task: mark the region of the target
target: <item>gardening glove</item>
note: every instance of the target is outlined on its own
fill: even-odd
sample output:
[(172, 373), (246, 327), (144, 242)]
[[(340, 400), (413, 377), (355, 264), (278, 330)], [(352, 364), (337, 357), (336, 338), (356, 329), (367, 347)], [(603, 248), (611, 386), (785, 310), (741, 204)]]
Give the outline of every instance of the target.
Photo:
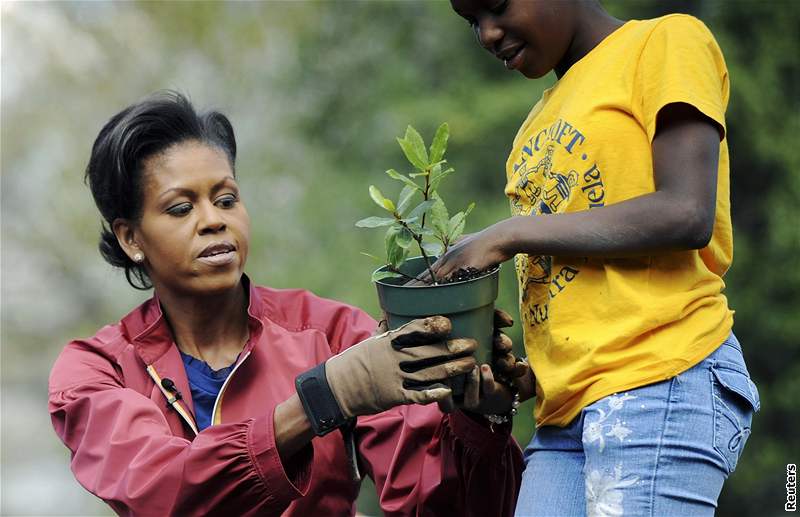
[(415, 403), (424, 404), (438, 401), (450, 396), (451, 390), (443, 384), (448, 378), (470, 372), (476, 363), (472, 355), (478, 343), (471, 339), (446, 339), (451, 330), (450, 320), (442, 316), (434, 316), (415, 320), (398, 328), (370, 338), (329, 359), (325, 364), (327, 381), (343, 415), (347, 418), (354, 416), (379, 413), (398, 405)]

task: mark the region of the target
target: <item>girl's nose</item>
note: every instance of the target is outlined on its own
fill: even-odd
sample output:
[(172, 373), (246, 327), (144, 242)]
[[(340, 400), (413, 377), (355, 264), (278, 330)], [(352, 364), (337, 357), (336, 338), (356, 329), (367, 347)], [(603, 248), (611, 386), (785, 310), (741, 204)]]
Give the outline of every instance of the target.
[(474, 25), (474, 30), (480, 45), (490, 52), (495, 53), (497, 49), (497, 45), (504, 35), (502, 28), (492, 20), (490, 16), (482, 17), (484, 18)]

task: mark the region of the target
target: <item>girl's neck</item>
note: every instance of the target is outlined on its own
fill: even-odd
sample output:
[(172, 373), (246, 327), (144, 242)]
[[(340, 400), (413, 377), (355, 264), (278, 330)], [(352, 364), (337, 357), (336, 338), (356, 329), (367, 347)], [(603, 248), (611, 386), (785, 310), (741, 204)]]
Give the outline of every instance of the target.
[(215, 370), (231, 365), (242, 350), (249, 336), (247, 308), (248, 304), (248, 295), (245, 290), (241, 281), (238, 286), (223, 293), (202, 297), (165, 292), (158, 292), (163, 311), (172, 331), (176, 344), (182, 352), (204, 361)]
[(609, 14), (598, 5), (590, 4), (581, 11), (576, 20), (576, 26), (572, 41), (562, 59), (554, 70), (559, 80), (571, 67), (593, 49), (602, 41), (617, 29), (624, 24), (624, 21), (615, 18)]

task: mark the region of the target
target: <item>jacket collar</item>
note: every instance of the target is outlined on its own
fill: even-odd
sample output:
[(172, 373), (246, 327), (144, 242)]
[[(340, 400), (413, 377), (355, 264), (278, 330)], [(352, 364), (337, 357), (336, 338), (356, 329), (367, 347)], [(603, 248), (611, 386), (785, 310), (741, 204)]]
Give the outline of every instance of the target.
[[(153, 296), (122, 319), (122, 323), (137, 353), (146, 365), (150, 365), (161, 359), (172, 347), (176, 348), (172, 334), (161, 307), (158, 295), (154, 292)], [(266, 307), (259, 294), (247, 275), (242, 274), (242, 283), (248, 294), (248, 310), (250, 337), (243, 352), (247, 352), (252, 348), (255, 341), (254, 336), (260, 332), (263, 326), (263, 318)]]

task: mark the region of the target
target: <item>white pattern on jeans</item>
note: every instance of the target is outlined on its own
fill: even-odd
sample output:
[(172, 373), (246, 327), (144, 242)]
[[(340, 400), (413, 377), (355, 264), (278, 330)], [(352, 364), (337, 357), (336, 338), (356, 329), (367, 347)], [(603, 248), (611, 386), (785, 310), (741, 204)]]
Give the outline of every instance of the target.
[[(624, 512), (623, 505), (624, 494), (621, 489), (632, 485), (637, 482), (639, 478), (635, 476), (626, 479), (622, 479), (622, 464), (618, 463), (614, 470), (614, 475), (604, 475), (598, 470), (593, 470), (585, 477), (587, 513), (588, 517), (622, 517)], [(636, 399), (635, 396), (625, 394), (621, 396), (614, 395), (608, 397), (608, 413), (601, 408), (597, 409), (599, 416), (596, 420), (587, 424), (582, 437), (582, 441), (585, 446), (598, 442), (599, 452), (603, 453), (605, 446), (605, 437), (617, 438), (621, 444), (632, 432), (620, 418), (615, 418), (613, 425), (607, 421), (611, 415), (623, 409), (625, 401)]]
[(633, 485), (640, 478), (634, 477), (622, 480), (622, 464), (618, 464), (614, 471), (614, 476), (605, 476), (597, 470), (593, 470), (586, 478), (586, 493), (587, 517), (623, 517), (623, 493), (620, 489)]
[(613, 395), (608, 398), (609, 413), (598, 407), (599, 418), (593, 422), (588, 423), (583, 433), (582, 440), (585, 445), (599, 441), (599, 451), (602, 453), (605, 447), (604, 431), (608, 428), (608, 432), (605, 432), (605, 436), (610, 437), (615, 437), (621, 442), (631, 433), (630, 429), (624, 426), (624, 422), (617, 418), (613, 425), (605, 422), (611, 415), (623, 408), (625, 401), (636, 399), (634, 396), (626, 394), (620, 396)]

